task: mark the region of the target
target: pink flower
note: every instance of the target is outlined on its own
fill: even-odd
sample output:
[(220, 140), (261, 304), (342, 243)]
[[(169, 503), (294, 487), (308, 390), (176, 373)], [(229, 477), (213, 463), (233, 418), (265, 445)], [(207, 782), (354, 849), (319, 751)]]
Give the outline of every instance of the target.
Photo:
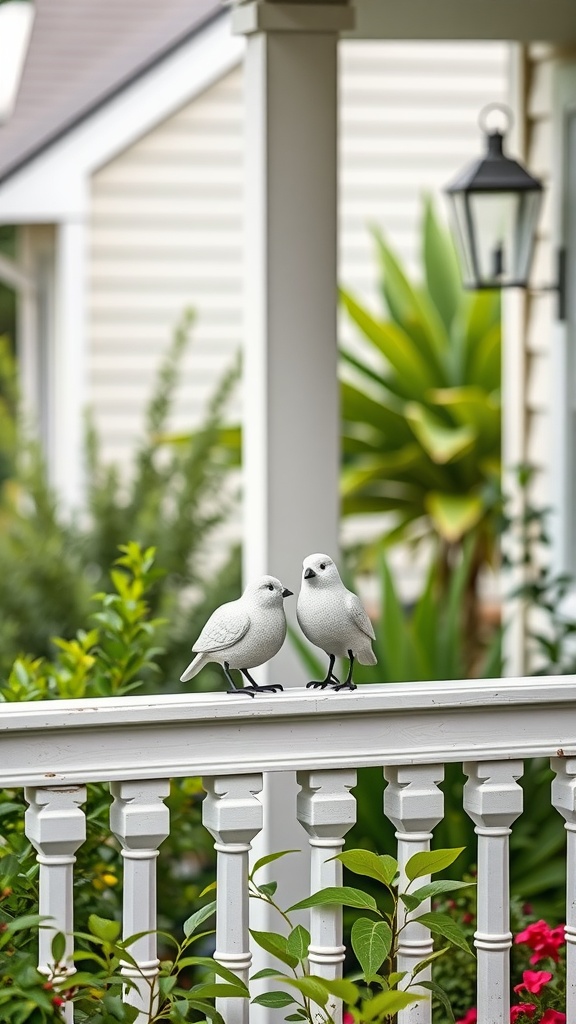
[(343, 1015), (343, 1024), (354, 1024), (354, 1019), (353, 1015), (349, 1012), (345, 1012)]
[(551, 1009), (547, 1009), (544, 1013), (540, 1020), (540, 1024), (566, 1024), (566, 1016), (564, 1013)]
[(535, 964), (545, 957), (550, 957), (557, 963), (559, 959), (558, 948), (565, 943), (564, 926), (551, 927), (543, 920), (531, 924), (522, 932), (515, 937), (515, 944), (527, 944), (534, 952), (530, 959), (530, 963)]
[[(536, 1010), (536, 1004), (522, 1003), (517, 1005), (511, 1006), (510, 1011), (510, 1020), (511, 1024), (514, 1024), (519, 1016), (524, 1015), (532, 1017)], [(553, 1024), (553, 1022), (549, 1022), (549, 1024)]]
[[(466, 1013), (464, 1017), (459, 1020), (454, 1023), (456, 1024), (477, 1024), (477, 1012), (476, 1008), (470, 1008)], [(554, 1024), (554, 1022), (548, 1022), (548, 1024)]]
[(538, 995), (546, 984), (551, 981), (553, 976), (550, 972), (542, 971), (523, 971), (523, 983), (514, 987), (514, 991), (518, 993), (525, 989), (530, 993)]

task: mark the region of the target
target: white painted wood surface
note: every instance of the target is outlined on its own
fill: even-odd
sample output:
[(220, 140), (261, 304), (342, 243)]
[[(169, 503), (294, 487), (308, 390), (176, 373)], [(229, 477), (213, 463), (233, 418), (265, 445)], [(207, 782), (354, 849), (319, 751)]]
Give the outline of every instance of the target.
[[(512, 680), (376, 685), (348, 694), (321, 695), (298, 689), (251, 702), (221, 694), (34, 702), (5, 705), (0, 723), (0, 787), (27, 786), (26, 833), (38, 852), (41, 869), (41, 907), (68, 936), (67, 952), (71, 950), (72, 910), (72, 872), (75, 852), (85, 837), (83, 781), (112, 780), (111, 829), (123, 845), (125, 866), (124, 935), (155, 925), (155, 864), (157, 849), (169, 829), (164, 801), (169, 778), (203, 774), (205, 790), (204, 823), (216, 840), (218, 862), (217, 958), (247, 981), (253, 951), (248, 936), (248, 855), (252, 839), (263, 828), (262, 771), (298, 770), (300, 787), (298, 814), (314, 852), (310, 891), (340, 882), (339, 864), (332, 860), (354, 818), (354, 767), (380, 763), (388, 780), (384, 811), (397, 827), (401, 863), (416, 851), (428, 848), (432, 829), (442, 816), (442, 763), (462, 760), (467, 777), (464, 804), (478, 832), (478, 1009), (482, 1024), (507, 1024), (510, 944), (508, 866), (509, 830), (522, 808), (521, 757), (550, 755), (555, 773), (552, 802), (567, 821), (568, 899), (566, 922), (568, 957), (568, 1023), (575, 1024), (576, 996), (576, 681), (573, 677), (527, 678)], [(339, 976), (342, 948), (339, 916), (326, 908), (311, 918), (310, 969), (327, 977)], [(416, 923), (403, 937), (398, 966), (408, 970), (431, 949), (430, 936)], [(150, 978), (157, 967), (155, 940), (145, 937), (136, 957)], [(235, 1000), (221, 1007), (228, 1024), (248, 1024), (248, 1005)], [(50, 932), (41, 937), (40, 965), (50, 970)], [(406, 1021), (428, 1024), (431, 1010), (424, 1002)]]
[(509, 906), (509, 837), (512, 824), (523, 810), (523, 792), (517, 781), (523, 773), (523, 762), (511, 760), (506, 762), (464, 763), (464, 770), (468, 777), (464, 790), (464, 808), (475, 823), (475, 831), (478, 835), (477, 928), (474, 938), (477, 954), (477, 999), (478, 1019), (484, 1024), (508, 1024), (510, 1017), (510, 949), (512, 945)]
[(566, 1008), (567, 1024), (576, 1023), (576, 758), (556, 758), (551, 759), (551, 766), (556, 774), (552, 784), (552, 803), (565, 819), (565, 826), (567, 833), (567, 877), (565, 931), (566, 945)]
[[(248, 985), (252, 956), (250, 949), (249, 925), (248, 858), (252, 841), (263, 827), (263, 807), (258, 797), (263, 787), (262, 775), (217, 777), (203, 780), (207, 795), (203, 804), (203, 823), (214, 838), (217, 855), (217, 914), (215, 959), (237, 975), (244, 984)], [(227, 1024), (248, 1024), (249, 1008), (247, 1001), (236, 998), (219, 998), (215, 1004)]]
[(157, 892), (156, 863), (159, 847), (170, 831), (169, 812), (163, 801), (169, 795), (170, 783), (166, 780), (136, 780), (110, 783), (113, 800), (110, 811), (110, 829), (121, 844), (124, 867), (123, 890), (123, 939), (147, 932), (130, 945), (129, 952), (137, 963), (137, 967), (126, 965), (121, 972), (137, 986), (127, 990), (126, 1001), (140, 1010), (136, 1024), (145, 1024), (157, 1005), (157, 992), (155, 982), (159, 968), (156, 933), (157, 923)]
[[(65, 936), (64, 962), (68, 977), (76, 971), (71, 959), (74, 943), (72, 934), (74, 925), (73, 902), (73, 868), (76, 851), (86, 838), (86, 821), (81, 806), (86, 800), (86, 788), (80, 784), (66, 787), (27, 788), (24, 793), (29, 806), (25, 814), (25, 833), (37, 852), (37, 859), (40, 867), (39, 878), (39, 914), (52, 921), (39, 930), (39, 970), (50, 978), (54, 964), (51, 946), (54, 935), (60, 932)], [(64, 1008), (66, 1024), (73, 1024), (73, 1006), (69, 1005)]]
[[(310, 893), (314, 893), (326, 887), (341, 886), (343, 871), (341, 862), (333, 859), (343, 850), (345, 835), (356, 821), (356, 800), (350, 791), (356, 784), (356, 772), (351, 770), (298, 772), (297, 780), (301, 788), (297, 798), (297, 818), (309, 836), (310, 854)], [(345, 955), (342, 931), (342, 908), (335, 906), (322, 906), (310, 909), (310, 943), (308, 953), (310, 973), (332, 980), (342, 977), (342, 966)], [(342, 1020), (342, 1007), (339, 1000), (328, 1006), (337, 1024)]]
[[(398, 860), (400, 872), (400, 890), (405, 892), (407, 885), (406, 864), (415, 853), (430, 851), (433, 828), (442, 820), (444, 812), (444, 795), (437, 785), (445, 778), (443, 765), (388, 766), (383, 771), (388, 783), (384, 793), (384, 812), (395, 826), (398, 843)], [(429, 930), (417, 923), (416, 917), (431, 910), (431, 900), (424, 900), (410, 921), (406, 924), (407, 910), (401, 903), (398, 910), (398, 923), (402, 930), (398, 947), (397, 966), (398, 971), (407, 972), (404, 988), (413, 975), (423, 981), (429, 981), (432, 975), (430, 968), (414, 975), (415, 967), (433, 952), (433, 941)], [(399, 1024), (430, 1024), (432, 1017), (430, 1000), (426, 999), (401, 1011), (398, 1016)], [(430, 876), (422, 876), (417, 885), (426, 885), (430, 880)]]
[(260, 695), (253, 701), (223, 693), (47, 701), (3, 705), (0, 721), (0, 785), (50, 785), (145, 778), (181, 777), (404, 764), (429, 764), (556, 755), (561, 748), (566, 756), (576, 756), (576, 678), (568, 676), (434, 683), (373, 684), (348, 693), (319, 693), (297, 688), (272, 696)]

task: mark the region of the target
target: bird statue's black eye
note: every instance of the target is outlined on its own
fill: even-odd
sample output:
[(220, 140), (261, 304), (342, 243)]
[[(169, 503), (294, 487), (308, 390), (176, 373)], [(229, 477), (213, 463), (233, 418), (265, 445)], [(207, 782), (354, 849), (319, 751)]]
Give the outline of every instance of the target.
[(274, 588), (272, 584), (269, 584), (268, 587), (269, 590), (272, 591), (274, 590)]
[(321, 563), (320, 565), (320, 569), (323, 570), (326, 568), (326, 564), (325, 563)]

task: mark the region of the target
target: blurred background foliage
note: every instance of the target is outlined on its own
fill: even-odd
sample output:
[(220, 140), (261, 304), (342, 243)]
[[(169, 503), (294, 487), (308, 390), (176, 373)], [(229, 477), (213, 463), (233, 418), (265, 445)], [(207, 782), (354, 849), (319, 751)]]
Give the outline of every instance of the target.
[[(92, 592), (110, 587), (108, 572), (120, 544), (133, 540), (156, 549), (156, 561), (161, 573), (149, 596), (152, 614), (163, 618), (161, 666), (163, 685), (174, 691), (193, 640), (214, 608), (237, 595), (240, 587), (240, 557), (238, 547), (219, 539), (221, 528), (237, 504), (237, 487), (228, 472), (227, 456), (218, 439), (225, 407), (239, 375), (236, 365), (224, 375), (209, 404), (203, 424), (186, 447), (162, 444), (183, 353), (190, 339), (193, 316), (188, 312), (177, 328), (146, 411), (143, 438), (130, 466), (123, 470), (102, 464), (95, 430), (89, 427), (87, 450), (87, 498), (85, 511), (71, 521), (62, 514), (48, 483), (40, 449), (27, 441), (15, 418), (14, 368), (7, 344), (0, 351), (0, 459), (5, 449), (14, 467), (0, 484), (0, 576), (11, 583), (0, 591), (0, 674), (8, 671), (15, 657), (22, 652), (48, 657), (53, 651), (52, 636), (71, 635), (88, 620)], [(209, 670), (203, 673), (200, 686), (211, 689), (221, 686), (220, 674)], [(3, 408), (11, 428), (4, 431)]]

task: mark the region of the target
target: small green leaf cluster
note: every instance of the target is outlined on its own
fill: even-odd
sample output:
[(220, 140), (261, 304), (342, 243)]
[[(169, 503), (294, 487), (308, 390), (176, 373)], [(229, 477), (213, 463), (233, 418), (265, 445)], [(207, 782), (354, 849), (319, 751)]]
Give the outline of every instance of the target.
[[(452, 948), (473, 955), (462, 929), (449, 915), (435, 911), (422, 912), (422, 905), (431, 898), (465, 888), (472, 883), (447, 880), (417, 882), (449, 867), (463, 850), (455, 849), (416, 853), (406, 864), (405, 877), (401, 878), (398, 863), (393, 857), (364, 850), (348, 850), (335, 857), (350, 871), (378, 883), (383, 899), (377, 900), (370, 892), (351, 886), (327, 887), (282, 911), (274, 901), (276, 882), (256, 883), (255, 875), (263, 866), (291, 851), (285, 851), (263, 858), (255, 864), (250, 877), (250, 895), (274, 906), (290, 929), (288, 935), (272, 932), (251, 931), (254, 940), (289, 971), (266, 968), (252, 977), (252, 982), (266, 977), (279, 983), (278, 987), (253, 997), (253, 1003), (269, 1007), (290, 1009), (286, 1021), (306, 1021), (310, 1024), (332, 1024), (337, 1001), (343, 1001), (356, 1024), (388, 1022), (402, 1009), (425, 997), (421, 989), (428, 989), (442, 1002), (452, 1020), (449, 1002), (440, 986), (419, 977), (426, 968)], [(370, 913), (370, 917), (358, 916), (351, 929), (351, 946), (360, 971), (350, 979), (328, 980), (310, 973), (308, 957), (310, 934), (302, 925), (292, 926), (291, 912), (323, 906), (348, 907)], [(414, 967), (411, 975), (395, 970), (399, 941), (406, 926), (417, 917), (439, 939), (447, 942)]]
[[(171, 958), (161, 961), (158, 977), (150, 979), (141, 972), (131, 949), (143, 933), (120, 939), (120, 923), (91, 914), (88, 919), (86, 933), (75, 933), (74, 972), (68, 973), (65, 961), (65, 939), (61, 933), (55, 934), (51, 944), (52, 961), (44, 975), (35, 968), (30, 952), (24, 952), (13, 944), (16, 933), (26, 932), (31, 945), (39, 927), (47, 927), (48, 921), (34, 914), (21, 917), (0, 928), (0, 1018), (8, 1024), (55, 1024), (64, 1020), (64, 1008), (73, 1003), (75, 1020), (92, 1024), (132, 1024), (139, 1013), (131, 996), (138, 990), (141, 1009), (148, 1024), (166, 1021), (180, 1024), (201, 1018), (216, 1024), (226, 1024), (214, 1006), (214, 998), (249, 998), (248, 989), (231, 971), (210, 958), (192, 954), (193, 944), (211, 935), (213, 931), (199, 930), (214, 914), (216, 902), (209, 902), (184, 923), (184, 939), (180, 942), (167, 933), (157, 932), (165, 947), (171, 950)], [(188, 979), (192, 968), (196, 973), (193, 983)]]
[(72, 640), (57, 637), (52, 640), (58, 652), (54, 659), (21, 657), (16, 660), (6, 682), (0, 689), (0, 701), (9, 702), (36, 699), (123, 696), (140, 687), (144, 678), (156, 669), (155, 659), (162, 651), (154, 642), (162, 623), (161, 619), (151, 619), (147, 595), (158, 577), (158, 570), (154, 566), (154, 548), (143, 550), (137, 542), (120, 545), (121, 555), (115, 561), (116, 568), (111, 571), (112, 591), (96, 593), (93, 600), (100, 606), (91, 616), (94, 626), (88, 630), (80, 629)]

